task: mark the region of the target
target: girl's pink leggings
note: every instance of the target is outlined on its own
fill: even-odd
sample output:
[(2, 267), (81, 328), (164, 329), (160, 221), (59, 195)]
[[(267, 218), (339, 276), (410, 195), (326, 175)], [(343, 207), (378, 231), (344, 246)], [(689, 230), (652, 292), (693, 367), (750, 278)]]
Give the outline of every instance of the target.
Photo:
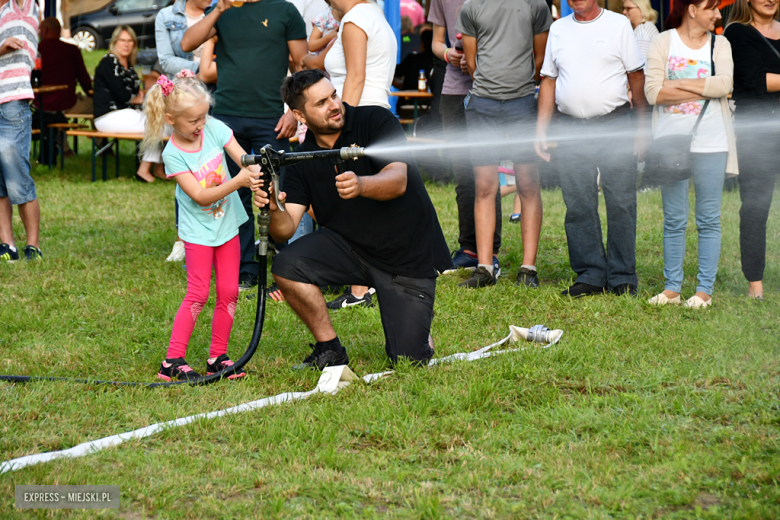
[(240, 263), (240, 244), (238, 235), (226, 243), (216, 247), (205, 246), (185, 242), (185, 249), (188, 285), (186, 295), (176, 315), (167, 355), (168, 359), (185, 357), (188, 343), (199, 314), (208, 300), (210, 288), (212, 264), (216, 275), (216, 301), (212, 323), (212, 337), (209, 357), (215, 358), (227, 352), (227, 346), (235, 314), (238, 291), (238, 279)]

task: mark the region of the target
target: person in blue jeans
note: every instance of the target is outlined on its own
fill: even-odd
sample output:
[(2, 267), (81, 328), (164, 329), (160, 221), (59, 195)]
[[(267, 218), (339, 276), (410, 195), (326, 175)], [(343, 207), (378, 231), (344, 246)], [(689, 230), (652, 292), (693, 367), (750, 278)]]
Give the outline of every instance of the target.
[(12, 262), (21, 258), (14, 240), (12, 224), (13, 204), (17, 206), (26, 233), (27, 245), (24, 250), (25, 260), (41, 260), (42, 254), (39, 245), (40, 206), (37, 199), (35, 183), (30, 174), (31, 117), (29, 103), (34, 97), (30, 80), (33, 63), (32, 57), (36, 56), (38, 41), (38, 9), (34, 0), (0, 0), (0, 78), (4, 78), (0, 96), (0, 262)]
[[(699, 267), (697, 293), (686, 301), (685, 307), (704, 308), (711, 305), (721, 246), (720, 213), (723, 186), (726, 172), (737, 173), (736, 145), (727, 96), (732, 91), (734, 67), (730, 43), (723, 35), (712, 38), (716, 21), (721, 18), (716, 1), (678, 0), (666, 25), (672, 28), (653, 39), (648, 53), (645, 92), (649, 103), (656, 106), (653, 116), (654, 138), (672, 135), (689, 135), (702, 111), (701, 122), (691, 143), (692, 175), (696, 199), (695, 211), (698, 236), (698, 251)], [(689, 197), (689, 179), (661, 185), (664, 216), (664, 262), (665, 290), (648, 301), (653, 305), (681, 304)]]
[[(219, 78), (212, 115), (225, 123), (233, 132), (238, 143), (243, 149), (257, 153), (267, 143), (278, 149), (289, 149), (289, 138), (296, 134), (297, 123), (291, 112), (284, 113), (284, 107), (279, 89), (287, 73), (290, 60), (296, 69), (308, 53), (305, 24), (296, 7), (285, 0), (248, 0), (241, 7), (233, 8), (230, 0), (220, 0), (209, 9), (205, 17), (187, 30), (181, 40), (181, 47), (184, 52), (191, 52), (209, 39), (218, 36), (215, 50), (218, 57)], [(241, 260), (239, 275), (240, 289), (249, 289), (257, 285), (258, 262), (255, 258), (255, 237), (251, 190), (241, 187), (238, 192), (249, 220), (240, 226)], [(231, 175), (236, 175), (241, 168), (228, 157), (227, 162)]]

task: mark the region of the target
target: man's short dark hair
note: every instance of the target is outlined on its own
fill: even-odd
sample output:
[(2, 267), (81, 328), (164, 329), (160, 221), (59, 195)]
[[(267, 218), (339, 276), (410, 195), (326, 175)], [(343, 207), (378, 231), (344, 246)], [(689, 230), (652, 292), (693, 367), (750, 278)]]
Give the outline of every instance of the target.
[(301, 110), (304, 103), (304, 95), (306, 90), (327, 76), (323, 71), (316, 69), (304, 70), (295, 73), (285, 78), (281, 87), (281, 94), (284, 101), (291, 109)]

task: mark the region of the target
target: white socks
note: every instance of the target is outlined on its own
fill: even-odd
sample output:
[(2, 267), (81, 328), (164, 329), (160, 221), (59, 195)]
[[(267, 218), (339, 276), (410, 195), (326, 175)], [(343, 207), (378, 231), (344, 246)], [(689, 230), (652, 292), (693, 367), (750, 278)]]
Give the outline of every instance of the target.
[(532, 271), (536, 272), (536, 267), (531, 265), (521, 265), (521, 268), (525, 268)]
[(484, 264), (478, 264), (478, 267), (482, 267), (485, 268), (492, 276), (494, 273), (494, 269), (492, 264), (488, 265)]
[(17, 252), (18, 251), (16, 247), (14, 246), (16, 245), (9, 245), (9, 249), (14, 252)]

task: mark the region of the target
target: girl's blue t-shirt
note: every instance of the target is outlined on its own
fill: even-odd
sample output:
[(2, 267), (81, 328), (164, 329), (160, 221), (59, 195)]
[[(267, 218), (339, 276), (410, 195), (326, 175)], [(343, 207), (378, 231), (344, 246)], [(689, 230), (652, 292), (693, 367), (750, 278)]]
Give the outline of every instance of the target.
[[(236, 191), (208, 206), (201, 206), (191, 199), (178, 185), (175, 195), (179, 203), (179, 222), (178, 233), (181, 239), (187, 242), (207, 246), (215, 247), (225, 243), (237, 235), (239, 226), (249, 219)], [(231, 179), (224, 156), (224, 149), (233, 137), (232, 131), (221, 121), (209, 117), (201, 134), (201, 146), (199, 150), (190, 152), (179, 149), (171, 138), (162, 154), (168, 179), (186, 173), (192, 174), (203, 188), (207, 188), (223, 184)]]

